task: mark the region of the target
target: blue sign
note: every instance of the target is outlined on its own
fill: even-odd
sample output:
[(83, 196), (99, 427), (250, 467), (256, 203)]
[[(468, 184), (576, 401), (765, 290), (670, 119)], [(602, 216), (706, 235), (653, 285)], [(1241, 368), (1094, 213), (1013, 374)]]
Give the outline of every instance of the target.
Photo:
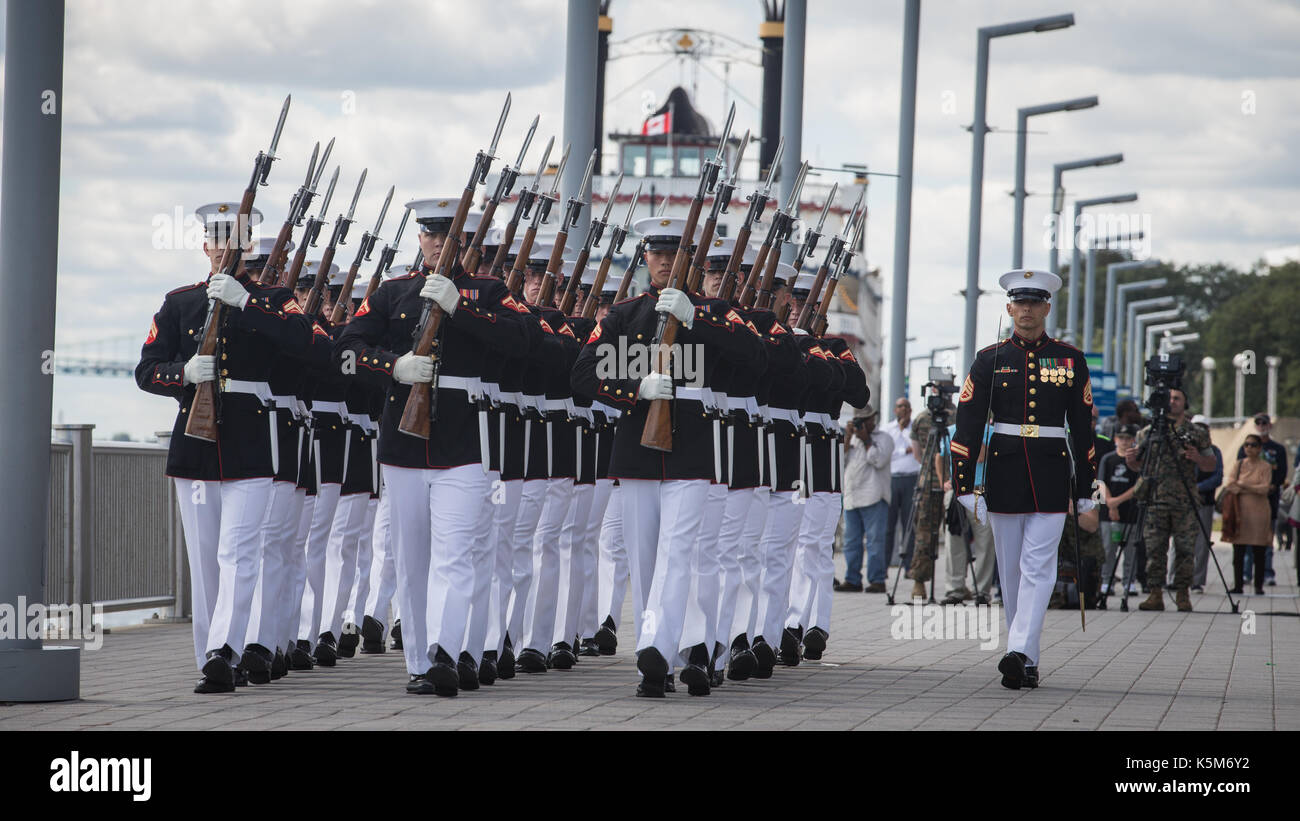
[(1102, 370), (1099, 363), (1097, 370), (1092, 370), (1091, 363), (1089, 365), (1093, 388), (1093, 401), (1100, 417), (1115, 416), (1119, 387), (1117, 373)]

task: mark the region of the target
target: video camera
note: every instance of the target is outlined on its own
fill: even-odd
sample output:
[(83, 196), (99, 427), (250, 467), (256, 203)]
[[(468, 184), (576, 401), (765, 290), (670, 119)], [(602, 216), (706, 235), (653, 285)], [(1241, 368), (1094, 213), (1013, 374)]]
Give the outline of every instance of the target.
[(1167, 413), (1170, 408), (1170, 390), (1175, 389), (1182, 390), (1186, 366), (1181, 357), (1175, 354), (1164, 353), (1152, 357), (1144, 363), (1145, 375), (1145, 385), (1153, 389), (1143, 403), (1150, 409), (1158, 414)]
[(922, 386), (922, 394), (925, 399), (927, 408), (936, 424), (947, 426), (947, 409), (951, 403), (950, 397), (958, 392), (958, 388), (955, 384), (953, 373), (945, 368), (931, 366), (929, 370), (929, 381)]

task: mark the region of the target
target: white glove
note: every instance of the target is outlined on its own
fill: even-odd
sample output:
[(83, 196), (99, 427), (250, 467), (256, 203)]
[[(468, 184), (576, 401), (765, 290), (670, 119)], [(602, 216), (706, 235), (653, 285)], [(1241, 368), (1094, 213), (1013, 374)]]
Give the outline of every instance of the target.
[(1096, 502), (1092, 499), (1080, 499), (1076, 500), (1076, 513), (1081, 514), (1089, 512), (1096, 507)]
[(215, 299), (233, 307), (243, 308), (249, 298), (249, 293), (238, 280), (225, 274), (216, 274), (211, 277), (208, 284), (207, 295), (209, 299)]
[(987, 522), (987, 504), (982, 494), (977, 496), (974, 492), (957, 496), (958, 501), (966, 510), (974, 515), (982, 522)]
[(656, 312), (669, 313), (675, 317), (688, 329), (692, 328), (695, 314), (695, 309), (689, 298), (683, 291), (673, 288), (665, 288), (660, 294), (655, 307)]
[(398, 358), (393, 369), (394, 379), (404, 384), (427, 383), (432, 381), (434, 370), (432, 359), (428, 356), (419, 356), (411, 352), (407, 352)]
[(437, 303), (448, 316), (452, 315), (458, 306), (460, 294), (454, 283), (447, 277), (437, 274), (433, 274), (428, 277), (419, 294), (421, 298), (430, 299)]
[(195, 354), (186, 364), (183, 369), (183, 384), (195, 384), (214, 380), (216, 373), (215, 355), (203, 355)]
[(641, 380), (638, 390), (638, 398), (650, 401), (661, 399), (673, 399), (673, 389), (672, 380), (670, 376), (656, 372), (653, 372)]

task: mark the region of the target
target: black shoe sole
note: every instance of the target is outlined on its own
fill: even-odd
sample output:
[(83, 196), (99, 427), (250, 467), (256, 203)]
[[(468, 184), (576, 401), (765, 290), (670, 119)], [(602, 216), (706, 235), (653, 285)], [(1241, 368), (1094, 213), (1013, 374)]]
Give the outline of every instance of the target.
[(570, 651), (563, 650), (553, 651), (548, 659), (547, 666), (554, 669), (563, 670), (571, 670), (576, 663), (576, 659)]
[(220, 657), (216, 657), (206, 661), (201, 671), (204, 680), (215, 686), (221, 686), (230, 685), (233, 690), (234, 678), (234, 671), (228, 660)]
[(407, 694), (420, 695), (432, 695), (435, 691), (433, 685), (426, 680), (421, 679), (417, 682), (408, 682), (406, 689)]
[(233, 683), (222, 683), (210, 681), (206, 676), (198, 681), (193, 691), (195, 694), (209, 694), (232, 693), (236, 689)]
[(458, 664), (457, 670), (458, 676), (458, 687), (462, 690), (476, 690), (480, 687), (478, 671), (477, 669), (466, 664)]
[(478, 683), (485, 686), (492, 686), (498, 677), (498, 669), (496, 663), (490, 660), (485, 660), (480, 666), (478, 672)]
[(1025, 676), (1025, 665), (1015, 656), (1007, 653), (999, 663), (998, 670), (1003, 676), (1001, 682), (1002, 686), (1009, 689), (1018, 690), (1022, 688)]
[(363, 641), (358, 652), (361, 654), (382, 654), (386, 653), (387, 649), (385, 645), (382, 641), (372, 643), (368, 641)]
[(288, 669), (291, 671), (310, 671), (315, 667), (309, 654), (296, 648), (290, 655), (288, 661)]
[(426, 675), (427, 679), (432, 683), (435, 695), (442, 697), (453, 697), (458, 694), (459, 676), (457, 670), (449, 664), (435, 664)]
[(753, 652), (749, 650), (743, 650), (733, 656), (729, 665), (727, 673), (727, 678), (733, 681), (745, 681), (754, 675), (758, 665), (757, 660)]
[(803, 638), (804, 650), (803, 655), (805, 659), (814, 660), (818, 660), (822, 657), (827, 645), (827, 636), (819, 629), (813, 629)]
[(541, 674), (547, 672), (546, 661), (544, 656), (538, 651), (533, 651), (525, 650), (518, 658), (514, 667), (515, 671), (532, 674)]
[(601, 655), (615, 655), (617, 647), (617, 636), (615, 632), (609, 628), (602, 626), (596, 633), (594, 637), (598, 650)]
[(643, 678), (637, 694), (646, 697), (664, 697), (666, 689), (664, 682), (668, 673), (668, 663), (657, 649), (651, 647), (637, 653), (637, 670), (642, 673)]
[(705, 669), (697, 665), (688, 665), (679, 675), (680, 680), (687, 685), (689, 694), (693, 696), (706, 696), (710, 694), (711, 690), (708, 673)]
[(271, 673), (269, 671), (263, 672), (256, 672), (248, 671), (248, 679), (249, 683), (258, 685), (271, 683), (272, 679)]
[(584, 643), (578, 653), (578, 655), (582, 657), (598, 657), (601, 653), (600, 648), (590, 643)]

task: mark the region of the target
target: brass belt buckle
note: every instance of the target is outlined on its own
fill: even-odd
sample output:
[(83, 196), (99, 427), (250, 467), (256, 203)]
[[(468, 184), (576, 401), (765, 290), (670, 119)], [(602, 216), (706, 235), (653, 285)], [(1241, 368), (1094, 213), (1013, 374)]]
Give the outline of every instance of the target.
[(1039, 426), (1035, 424), (1022, 424), (1020, 427), (1020, 436), (1028, 438), (1039, 438)]
[(230, 380), (227, 378), (221, 378), (219, 381), (219, 390), (224, 393), (229, 391), (229, 384)]

